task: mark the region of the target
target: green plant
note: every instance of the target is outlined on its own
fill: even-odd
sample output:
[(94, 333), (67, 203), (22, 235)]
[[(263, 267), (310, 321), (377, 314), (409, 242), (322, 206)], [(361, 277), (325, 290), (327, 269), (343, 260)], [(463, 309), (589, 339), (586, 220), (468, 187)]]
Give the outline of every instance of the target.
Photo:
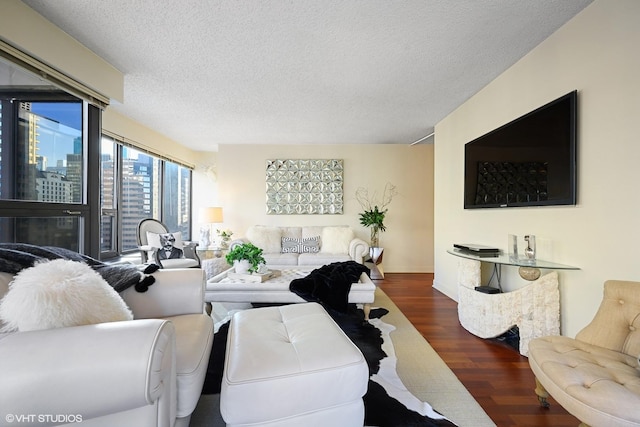
[(252, 273), (257, 271), (261, 263), (265, 263), (264, 257), (262, 256), (263, 250), (259, 248), (251, 243), (244, 243), (234, 247), (226, 256), (225, 258), (228, 263), (232, 265), (234, 261), (247, 260), (251, 266), (248, 271)]
[(376, 203), (377, 199), (375, 191), (370, 197), (367, 189), (360, 187), (356, 192), (356, 198), (365, 212), (359, 213), (360, 224), (366, 227), (371, 227), (371, 247), (379, 247), (379, 232), (387, 231), (384, 222), (385, 216), (388, 210), (385, 208), (398, 193), (394, 185), (387, 183), (384, 190), (382, 200), (380, 204)]
[(387, 211), (387, 209), (380, 211), (377, 205), (372, 209), (359, 214), (360, 220), (360, 224), (366, 227), (371, 227), (371, 242), (372, 246), (377, 247), (379, 243), (378, 240), (378, 236), (380, 231), (385, 232), (386, 228), (383, 222)]

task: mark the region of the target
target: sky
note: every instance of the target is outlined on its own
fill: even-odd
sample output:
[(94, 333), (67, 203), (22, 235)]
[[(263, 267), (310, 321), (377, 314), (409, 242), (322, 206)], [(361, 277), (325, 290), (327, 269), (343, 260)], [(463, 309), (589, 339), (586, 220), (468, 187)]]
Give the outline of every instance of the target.
[(82, 102), (68, 102), (64, 103), (58, 102), (53, 103), (33, 102), (31, 107), (31, 111), (41, 116), (43, 116), (69, 127), (80, 130), (82, 129)]
[(47, 161), (47, 167), (51, 167), (56, 166), (58, 160), (66, 160), (68, 154), (73, 154), (74, 142), (75, 138), (82, 135), (82, 102), (54, 102), (50, 103), (40, 102), (31, 102), (31, 112), (36, 114), (49, 120), (40, 122), (38, 151), (39, 155), (46, 157)]

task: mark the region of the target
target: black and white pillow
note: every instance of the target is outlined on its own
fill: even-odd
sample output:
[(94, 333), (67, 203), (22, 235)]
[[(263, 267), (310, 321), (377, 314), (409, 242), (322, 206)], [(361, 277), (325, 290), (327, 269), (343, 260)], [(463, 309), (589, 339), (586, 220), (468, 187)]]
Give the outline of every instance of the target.
[(149, 245), (158, 250), (158, 255), (160, 260), (168, 259), (185, 258), (183, 250), (184, 245), (182, 239), (181, 232), (165, 233), (158, 234), (158, 233), (147, 232), (147, 240)]
[(308, 238), (302, 238), (282, 237), (282, 253), (318, 253), (320, 250), (320, 236), (315, 236)]

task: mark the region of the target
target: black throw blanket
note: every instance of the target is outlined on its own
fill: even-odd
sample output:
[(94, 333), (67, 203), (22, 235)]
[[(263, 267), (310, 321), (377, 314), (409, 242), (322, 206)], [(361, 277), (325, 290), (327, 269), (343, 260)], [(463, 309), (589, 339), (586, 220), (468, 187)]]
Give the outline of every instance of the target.
[(304, 278), (294, 279), (290, 284), (290, 291), (307, 301), (312, 302), (318, 302), (326, 308), (330, 308), (343, 313), (347, 312), (348, 308), (348, 296), (352, 284), (358, 282), (362, 273), (370, 274), (370, 269), (364, 265), (353, 261), (348, 261), (344, 262), (338, 262), (326, 265), (314, 270)]
[(142, 271), (137, 267), (133, 265), (120, 264), (114, 265), (104, 263), (88, 256), (64, 248), (49, 246), (42, 246), (20, 243), (0, 243), (0, 272), (15, 274), (26, 268), (33, 267), (36, 263), (46, 260), (62, 259), (85, 263), (97, 271), (113, 289), (120, 293), (133, 285), (138, 292), (146, 292), (155, 281), (155, 277), (147, 275), (159, 270), (158, 266), (154, 264), (145, 267)]

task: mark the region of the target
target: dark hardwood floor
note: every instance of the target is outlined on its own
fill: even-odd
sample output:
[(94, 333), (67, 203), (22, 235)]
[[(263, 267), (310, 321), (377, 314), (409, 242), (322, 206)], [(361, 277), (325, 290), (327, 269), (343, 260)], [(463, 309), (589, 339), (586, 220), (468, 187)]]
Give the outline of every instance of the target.
[(485, 340), (472, 335), (459, 324), (457, 313), (457, 303), (432, 287), (434, 274), (410, 273), (387, 273), (384, 280), (376, 280), (379, 287), (386, 293), (430, 344), (474, 397), (498, 427), (521, 427), (538, 426), (561, 427), (568, 426), (577, 427), (579, 422), (552, 399), (549, 399), (551, 406), (548, 410), (539, 406), (534, 390), (534, 377), (529, 367), (527, 358), (505, 344), (490, 340)]

